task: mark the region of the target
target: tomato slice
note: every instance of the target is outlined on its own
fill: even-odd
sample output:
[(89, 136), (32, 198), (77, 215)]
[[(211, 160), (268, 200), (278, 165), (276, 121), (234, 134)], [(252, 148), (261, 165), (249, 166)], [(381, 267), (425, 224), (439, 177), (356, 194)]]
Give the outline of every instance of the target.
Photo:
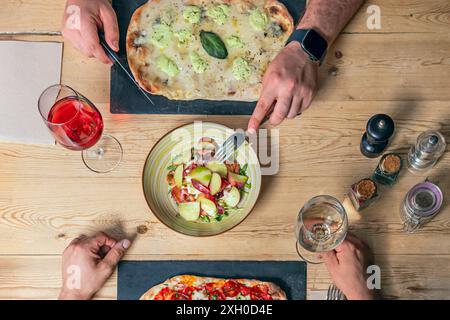
[(161, 289), (159, 293), (156, 295), (154, 299), (157, 300), (170, 300), (171, 296), (172, 296), (173, 292), (169, 287), (164, 287), (166, 288)]
[(230, 182), (228, 180), (224, 179), (222, 179), (221, 187), (220, 191), (223, 191), (226, 187), (230, 185)]
[(182, 292), (174, 292), (172, 295), (171, 300), (192, 300), (190, 296), (191, 295), (186, 294)]
[(272, 300), (272, 298), (269, 294), (269, 291), (267, 286), (259, 285), (255, 285), (257, 286), (253, 286), (250, 291), (250, 295), (252, 300)]
[(246, 296), (250, 295), (251, 288), (244, 285), (241, 285), (240, 288), (240, 292), (242, 296)]
[(204, 289), (209, 293), (210, 293), (215, 290), (215, 284), (213, 283), (207, 283), (204, 285)]
[(223, 292), (226, 297), (235, 297), (239, 294), (240, 290), (240, 284), (235, 281), (231, 280), (227, 280), (223, 286)]
[(209, 299), (212, 300), (225, 300), (226, 298), (224, 294), (221, 290), (212, 290), (214, 291), (210, 292)]
[(185, 198), (181, 188), (174, 186), (171, 191), (171, 194), (173, 198), (177, 203), (181, 203), (183, 202)]
[(200, 182), (194, 179), (192, 179), (191, 182), (194, 188), (206, 195), (209, 195), (210, 193), (209, 189), (201, 184)]

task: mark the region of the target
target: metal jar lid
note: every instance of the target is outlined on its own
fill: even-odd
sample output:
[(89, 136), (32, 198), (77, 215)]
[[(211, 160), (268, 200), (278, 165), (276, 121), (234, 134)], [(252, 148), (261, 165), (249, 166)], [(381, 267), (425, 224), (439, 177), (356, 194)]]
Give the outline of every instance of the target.
[(436, 185), (428, 181), (425, 181), (414, 186), (407, 194), (405, 200), (405, 206), (409, 215), (414, 216), (420, 219), (429, 219), (438, 213), (441, 208), (443, 201), (443, 195), (441, 189)]

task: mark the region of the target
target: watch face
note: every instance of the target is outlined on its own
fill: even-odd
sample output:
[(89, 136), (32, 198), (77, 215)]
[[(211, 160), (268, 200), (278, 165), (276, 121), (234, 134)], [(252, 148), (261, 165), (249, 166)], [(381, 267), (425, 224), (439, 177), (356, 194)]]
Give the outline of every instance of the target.
[(308, 32), (302, 43), (303, 49), (318, 60), (320, 60), (326, 51), (327, 49), (327, 44), (326, 40), (322, 38), (323, 37), (314, 30), (312, 29), (308, 31)]

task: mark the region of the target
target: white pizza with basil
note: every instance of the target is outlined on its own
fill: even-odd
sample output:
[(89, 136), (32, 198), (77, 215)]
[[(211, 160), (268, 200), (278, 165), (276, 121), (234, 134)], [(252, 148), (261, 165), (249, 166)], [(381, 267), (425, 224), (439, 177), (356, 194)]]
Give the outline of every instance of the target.
[(192, 275), (179, 275), (166, 280), (166, 281), (151, 288), (139, 298), (142, 300), (286, 300), (286, 294), (280, 287), (273, 283), (256, 280), (244, 279), (225, 279), (209, 277), (204, 277)]
[(262, 78), (269, 64), (283, 47), (294, 28), (293, 20), (283, 4), (275, 0), (151, 0), (135, 11), (131, 19), (127, 35), (127, 55), (130, 68), (136, 80), (143, 89), (154, 94), (162, 95), (175, 100), (186, 100), (201, 99), (254, 101), (258, 99), (262, 85)]

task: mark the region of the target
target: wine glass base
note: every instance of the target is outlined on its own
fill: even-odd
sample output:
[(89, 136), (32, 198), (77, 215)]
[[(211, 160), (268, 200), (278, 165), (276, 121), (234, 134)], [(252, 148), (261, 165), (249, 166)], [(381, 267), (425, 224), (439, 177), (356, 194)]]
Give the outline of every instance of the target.
[(323, 259), (321, 258), (320, 257), (319, 253), (315, 253), (307, 250), (305, 249), (301, 246), (300, 247), (297, 241), (296, 242), (296, 249), (297, 253), (302, 260), (310, 264), (320, 264), (324, 263)]
[(92, 147), (88, 149), (82, 151), (82, 157), (83, 161), (87, 168), (94, 172), (99, 173), (106, 173), (111, 171), (115, 169), (119, 165), (122, 160), (123, 152), (122, 146), (118, 140), (112, 136), (107, 134), (103, 134), (100, 140)]

